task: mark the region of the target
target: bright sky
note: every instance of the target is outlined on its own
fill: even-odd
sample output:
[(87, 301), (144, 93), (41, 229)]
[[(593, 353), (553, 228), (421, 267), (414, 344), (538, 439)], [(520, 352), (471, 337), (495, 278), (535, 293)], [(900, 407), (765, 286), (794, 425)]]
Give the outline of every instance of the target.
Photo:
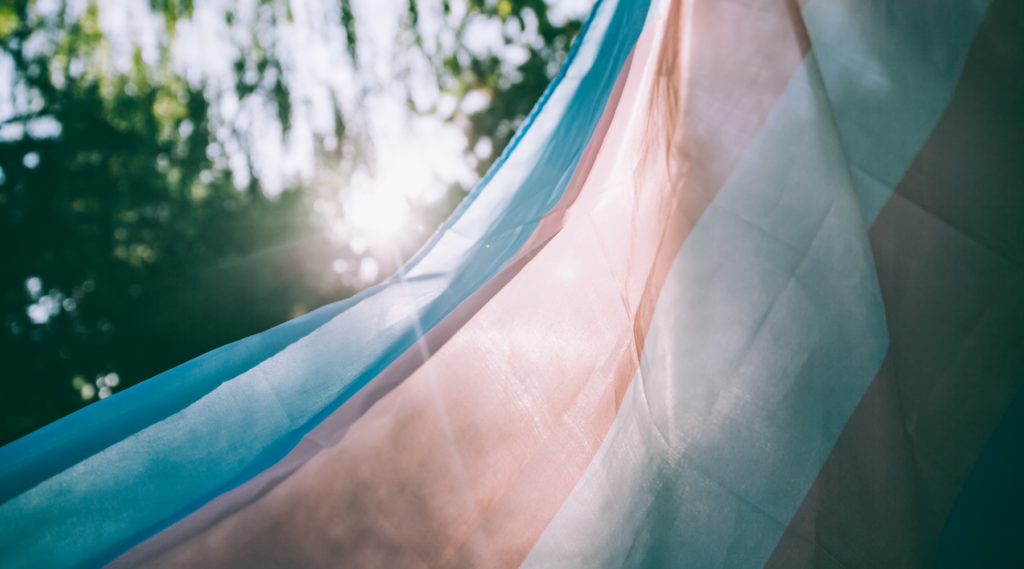
[[(261, 6), (257, 0), (195, 0), (192, 19), (179, 21), (173, 38), (168, 36), (163, 17), (150, 11), (150, 0), (99, 0), (100, 27), (111, 43), (106, 73), (128, 72), (136, 46), (148, 63), (156, 64), (163, 46), (169, 48), (175, 70), (195, 86), (202, 86), (211, 105), (211, 125), (218, 141), (207, 150), (230, 169), (237, 187), (249, 184), (249, 157), (267, 195), (273, 196), (298, 183), (317, 191), (316, 210), (337, 245), (347, 244), (356, 255), (399, 238), (403, 232), (424, 231), (415, 213), (443, 198), (453, 182), (469, 188), (476, 181), (474, 157), (468, 153), (462, 127), (446, 120), (455, 110), (455, 97), (439, 92), (432, 66), (421, 51), (407, 48), (412, 42), (400, 28), (409, 0), (352, 0), (358, 43), (358, 68), (354, 68), (348, 54), (338, 0), (289, 0), (290, 18), (283, 2)], [(238, 99), (234, 63), (243, 53), (252, 53), (253, 42), (276, 53), (292, 97), (291, 131), (284, 133), (273, 102), (258, 95)], [(464, 35), (467, 48), (476, 54), (496, 53), (513, 69), (527, 57), (525, 46), (537, 43), (536, 23), (528, 20), (524, 30), (515, 23), (479, 17), (470, 22)], [(465, 1), (451, 0), (452, 13), (445, 18), (440, 0), (419, 0), (420, 26), (426, 50), (440, 58), (455, 48), (454, 27), (465, 13)], [(334, 102), (340, 106), (348, 127), (364, 143), (343, 148), (341, 161), (324, 163), (314, 151), (317, 139), (328, 149), (336, 148)], [(32, 104), (30, 94), (12, 91), (9, 59), (0, 57), (0, 121)], [(593, 0), (555, 0), (551, 17), (554, 22), (585, 16)], [(57, 15), (62, 0), (36, 0), (35, 17), (46, 18)], [(472, 93), (463, 100), (463, 111), (469, 113), (487, 105), (484, 93)], [(89, 0), (67, 0), (69, 15), (83, 14)], [(42, 36), (26, 48), (42, 54), (53, 48)], [(25, 125), (6, 126), (0, 137), (21, 138)], [(26, 125), (53, 136), (59, 133), (59, 124)], [(516, 40), (509, 46), (502, 39), (502, 31)], [(234, 15), (230, 26), (224, 18), (228, 10)], [(409, 98), (420, 113), (408, 109)]]

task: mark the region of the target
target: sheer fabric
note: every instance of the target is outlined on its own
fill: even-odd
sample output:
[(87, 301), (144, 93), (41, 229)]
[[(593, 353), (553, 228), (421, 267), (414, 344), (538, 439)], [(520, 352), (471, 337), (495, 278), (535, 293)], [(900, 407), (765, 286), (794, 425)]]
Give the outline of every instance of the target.
[(674, 0), (658, 3), (602, 0), (595, 7), (567, 63), (500, 161), (417, 256), (391, 279), (359, 296), (209, 354), (73, 415), (0, 450), (0, 562), (7, 567), (305, 567), (824, 567), (1011, 566), (1021, 555), (1008, 545), (1024, 462), (1020, 447), (1024, 364), (1024, 93), (1024, 9), (1011, 0), (896, 2), (852, 0)]

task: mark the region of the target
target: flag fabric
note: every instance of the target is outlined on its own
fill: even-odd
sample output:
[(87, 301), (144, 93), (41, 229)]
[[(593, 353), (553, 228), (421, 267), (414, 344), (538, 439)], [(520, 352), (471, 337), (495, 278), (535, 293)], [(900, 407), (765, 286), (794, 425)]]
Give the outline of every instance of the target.
[(1024, 516), (1024, 155), (1024, 6), (1015, 0), (667, 0), (599, 0), (560, 72), (498, 162), (417, 255), (390, 279), (351, 298), (213, 352), (94, 404), (0, 449), (0, 564), (4, 567), (819, 567), (824, 568), (1024, 566), (1019, 540)]

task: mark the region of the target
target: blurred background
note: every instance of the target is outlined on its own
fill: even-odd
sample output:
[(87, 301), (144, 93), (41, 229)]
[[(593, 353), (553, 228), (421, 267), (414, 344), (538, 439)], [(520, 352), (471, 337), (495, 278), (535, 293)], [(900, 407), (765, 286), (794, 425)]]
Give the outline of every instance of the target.
[(418, 249), (496, 159), (560, 67), (591, 6), (592, 0), (0, 0), (0, 444), (5, 444), (71, 412), (222, 345), (262, 331), (383, 280)]

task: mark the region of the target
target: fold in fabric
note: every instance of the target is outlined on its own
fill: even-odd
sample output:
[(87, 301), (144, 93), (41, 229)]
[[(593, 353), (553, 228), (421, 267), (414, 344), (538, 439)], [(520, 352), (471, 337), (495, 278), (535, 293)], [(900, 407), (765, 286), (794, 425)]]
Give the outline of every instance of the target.
[[(1016, 566), (1011, 527), (997, 527), (984, 542), (958, 536), (973, 524), (994, 524), (969, 505), (945, 527), (943, 551), (936, 548), (944, 520), (985, 441), (1021, 387), (1024, 291), (1020, 269), (1022, 196), (1019, 190), (1020, 112), (1019, 41), (1024, 12), (996, 2), (967, 54), (988, 2), (917, 3), (811, 2), (804, 11), (814, 46), (808, 61), (821, 75), (811, 86), (823, 101), (821, 118), (834, 121), (862, 217), (870, 225), (869, 236), (892, 342), (885, 361), (863, 398), (864, 371), (843, 381), (835, 373), (850, 371), (850, 353), (806, 360), (822, 367), (790, 375), (786, 398), (772, 406), (767, 377), (738, 389), (727, 369), (693, 365), (709, 357), (691, 346), (706, 346), (715, 365), (723, 364), (722, 344), (709, 345), (702, 339), (735, 320), (736, 304), (766, 292), (767, 274), (758, 278), (758, 285), (729, 300), (705, 291), (687, 275), (703, 266), (705, 275), (718, 273), (737, 254), (720, 246), (731, 230), (714, 229), (719, 254), (685, 254), (710, 226), (729, 191), (723, 191), (684, 246), (662, 295), (637, 379), (595, 461), (533, 551), (527, 564), (573, 566), (877, 567), (914, 566)], [(763, 373), (771, 363), (800, 353), (781, 341), (789, 335), (828, 342), (827, 327), (790, 325), (766, 333), (770, 318), (751, 328), (776, 342), (776, 354), (744, 355), (735, 374)], [(763, 219), (779, 207), (764, 196), (768, 170), (747, 179), (749, 193), (733, 205), (761, 204), (743, 222)], [(787, 161), (778, 147), (798, 145), (802, 137), (791, 130), (747, 154), (763, 153), (774, 166)], [(866, 312), (825, 318), (837, 339), (853, 331)], [(1021, 493), (1003, 482), (994, 489), (1013, 499), (996, 518), (1011, 523)], [(823, 316), (856, 298), (833, 282), (833, 301), (821, 303)], [(989, 461), (1015, 469), (1019, 454), (994, 445)], [(808, 176), (823, 164), (819, 153), (807, 153), (797, 176)], [(877, 334), (849, 334), (850, 350), (868, 347)], [(801, 102), (790, 107), (790, 121), (816, 106)], [(723, 411), (737, 395), (744, 406), (735, 416)], [(699, 327), (686, 334), (685, 319), (704, 314)], [(853, 256), (836, 252), (831, 264), (841, 269)], [(684, 402), (682, 408), (659, 414), (668, 399)], [(976, 476), (998, 482), (991, 465)], [(661, 335), (661, 316), (676, 321)], [(791, 212), (794, 226), (810, 212)], [(783, 119), (789, 92), (775, 112)], [(821, 276), (796, 282), (822, 286)], [(726, 282), (739, 283), (748, 275), (731, 274)], [(748, 273), (758, 264), (751, 258), (741, 265)], [(758, 417), (762, 404), (772, 409), (768, 417)], [(753, 238), (727, 242), (750, 247)], [(790, 179), (788, 194), (804, 181)], [(825, 463), (807, 492), (808, 480)], [(847, 424), (851, 401), (858, 404)], [(785, 311), (776, 302), (773, 317)], [(760, 246), (758, 259), (770, 257)]]
[[(647, 19), (648, 3), (604, 0), (596, 6), (564, 68), (502, 160), (420, 253), (386, 284), (280, 333), (271, 331), (272, 345), (263, 350), (259, 338), (162, 377), (150, 387), (128, 389), (91, 407), (87, 415), (108, 428), (95, 436), (74, 417), (5, 449), (0, 474), (7, 500), (0, 506), (0, 564), (71, 565), (103, 563), (218, 496), (274, 465), (301, 441), (301, 437), (413, 345), (423, 334), (500, 271), (533, 234), (539, 220), (559, 201), (599, 121), (620, 69)], [(182, 395), (164, 396), (185, 382)]]
[[(813, 51), (801, 58), (798, 27), (783, 4), (759, 3), (757, 8), (696, 2), (691, 9), (693, 57), (721, 57), (713, 38), (751, 37), (750, 51), (776, 64), (777, 76), (774, 106), (757, 104), (772, 91), (739, 91), (729, 109), (751, 109), (736, 120), (753, 121), (761, 110), (763, 125), (677, 254), (654, 314), (640, 368), (601, 450), (528, 557), (526, 566), (636, 567), (659, 566), (759, 567), (764, 564), (821, 467), (831, 447), (886, 352), (886, 331), (881, 301), (860, 208)], [(709, 65), (708, 81), (751, 77), (752, 56), (738, 52), (734, 65)], [(716, 118), (719, 101), (692, 98), (685, 117)], [(719, 28), (703, 21), (747, 25), (746, 34), (714, 34)], [(702, 150), (715, 147), (702, 140)]]
[(576, 199), (589, 175), (604, 141), (621, 94), (630, 65), (628, 59), (609, 98), (609, 104), (561, 199), (541, 220), (533, 234), (503, 270), (466, 299), (435, 326), (424, 333), (414, 346), (404, 353), (304, 436), (301, 442), (276, 464), (241, 485), (218, 496), (187, 517), (135, 547), (112, 563), (110, 567), (133, 566), (189, 539), (259, 498), (322, 450), (335, 444), (343, 438), (349, 427), (383, 396), (399, 385), (443, 345), (483, 306), (532, 260), (562, 228), (566, 210)]
[[(421, 252), (390, 281), (350, 301), (214, 353), (1, 451), (0, 482), (0, 563), (5, 566), (218, 567), (783, 567), (996, 566), (1014, 561), (1007, 511), (1020, 503), (1021, 454), (1011, 442), (1021, 425), (1024, 337), (1024, 193), (1020, 191), (1024, 96), (1024, 7), (1007, 0), (950, 0), (894, 3), (876, 0), (670, 0), (659, 5), (607, 0), (597, 3), (568, 63), (501, 161)], [(125, 420), (111, 435), (72, 451), (79, 437), (66, 429), (95, 419), (106, 408)], [(183, 381), (184, 393), (158, 405), (153, 398)]]
[[(658, 27), (650, 27), (641, 38), (622, 95), (596, 161), (577, 198), (565, 208), (559, 231), (534, 258), (421, 367), (353, 424), (340, 442), (321, 452), (258, 501), (154, 561), (153, 566), (326, 566), (337, 560), (359, 566), (503, 566), (519, 564), (564, 499), (605, 433), (638, 362), (634, 325), (670, 223), (674, 223), (675, 190), (668, 182), (663, 150), (644, 145), (649, 126), (663, 117), (647, 96), (659, 65), (651, 49)], [(643, 186), (635, 181), (637, 167), (647, 168)], [(321, 508), (319, 504), (346, 504), (343, 516), (333, 507)]]
[[(997, 0), (990, 5), (972, 39), (962, 30), (978, 23), (977, 12), (968, 17), (940, 5), (922, 4), (917, 18), (889, 18), (883, 31), (900, 44), (897, 62), (913, 53), (921, 64), (916, 77), (927, 74), (951, 97), (885, 204), (869, 230), (891, 337), (887, 359), (856, 409), (769, 563), (770, 567), (883, 567), (887, 566), (1020, 567), (1018, 539), (1022, 524), (1004, 512), (1022, 511), (1019, 479), (1009, 485), (993, 474), (993, 463), (1012, 473), (1019, 455), (1002, 447), (993, 435), (1000, 423), (1014, 424), (1008, 410), (1024, 384), (1024, 229), (1024, 197), (1019, 180), (1024, 176), (1024, 104), (1024, 10), (1018, 2)], [(915, 41), (909, 51), (907, 40), (922, 19), (951, 32)], [(915, 96), (914, 79), (894, 74), (894, 101)], [(1001, 493), (999, 508), (977, 509), (991, 494)], [(884, 68), (891, 57), (877, 56), (877, 67)]]

